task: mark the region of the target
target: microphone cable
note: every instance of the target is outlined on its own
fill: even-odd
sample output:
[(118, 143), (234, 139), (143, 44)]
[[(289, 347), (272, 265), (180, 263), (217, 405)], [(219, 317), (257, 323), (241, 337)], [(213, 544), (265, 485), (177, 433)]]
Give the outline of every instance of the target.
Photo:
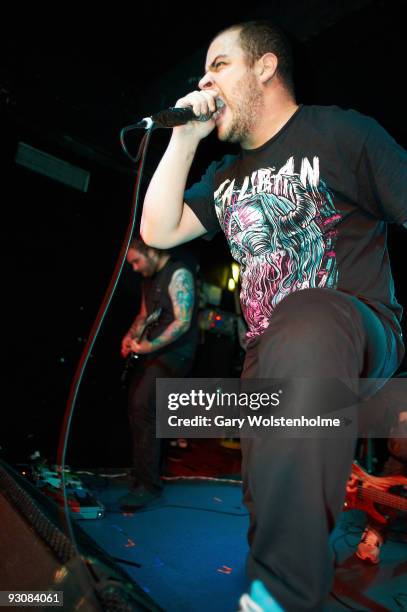
[[(140, 160), (133, 192), (133, 197), (129, 221), (113, 273), (80, 358), (71, 384), (65, 408), (59, 439), (57, 455), (57, 466), (61, 474), (61, 486), (63, 498), (63, 506), (61, 510), (61, 521), (67, 536), (81, 559), (72, 526), (68, 502), (66, 481), (65, 477), (68, 442), (74, 412), (80, 385), (94, 345), (110, 305), (120, 277), (136, 223), (139, 200), (140, 190), (147, 152), (154, 125), (152, 125), (145, 133), (140, 143), (137, 158), (131, 156), (124, 143), (124, 134), (134, 126), (122, 129), (120, 135), (120, 141), (125, 154), (136, 163)], [(95, 580), (86, 563), (86, 559), (82, 559), (84, 568), (86, 568), (88, 577), (94, 586)]]
[[(140, 163), (141, 165), (141, 173), (143, 169), (144, 164), (143, 157), (146, 154), (151, 136), (153, 130), (158, 126), (152, 121), (150, 125), (147, 129), (140, 143), (138, 151), (136, 158), (131, 155), (126, 146), (125, 140), (125, 136), (129, 131), (133, 131), (139, 129), (138, 124), (133, 124), (123, 128), (120, 133), (120, 143), (122, 148), (124, 152), (130, 160), (136, 163), (142, 158)], [(138, 202), (134, 205), (138, 208)], [(141, 174), (140, 175), (140, 183), (141, 181)], [(135, 197), (138, 198), (138, 193)], [(136, 183), (139, 180), (138, 177)]]

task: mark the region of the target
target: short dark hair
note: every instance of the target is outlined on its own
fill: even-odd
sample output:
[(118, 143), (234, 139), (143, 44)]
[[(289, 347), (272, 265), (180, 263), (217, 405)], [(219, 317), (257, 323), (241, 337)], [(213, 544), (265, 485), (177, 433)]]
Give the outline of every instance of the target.
[(294, 95), (293, 70), (293, 58), (291, 45), (287, 37), (279, 27), (266, 20), (255, 20), (236, 24), (224, 29), (221, 33), (231, 30), (239, 30), (239, 40), (242, 48), (245, 53), (249, 67), (254, 65), (255, 61), (267, 53), (274, 53), (278, 60), (277, 73), (289, 91)]
[(167, 251), (166, 250), (158, 249), (157, 248), (148, 246), (143, 240), (140, 236), (139, 236), (132, 238), (132, 239), (129, 245), (129, 249), (133, 249), (136, 250), (146, 256), (148, 256), (148, 253), (150, 249), (158, 253), (159, 254), (167, 253)]

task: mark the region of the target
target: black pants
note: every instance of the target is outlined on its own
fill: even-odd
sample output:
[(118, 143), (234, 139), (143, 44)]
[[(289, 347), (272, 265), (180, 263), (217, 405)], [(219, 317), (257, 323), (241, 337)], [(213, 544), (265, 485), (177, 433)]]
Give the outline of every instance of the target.
[(192, 358), (185, 357), (173, 351), (169, 351), (161, 354), (143, 357), (133, 372), (129, 388), (128, 405), (128, 415), (132, 438), (132, 451), (134, 487), (142, 485), (149, 490), (159, 492), (163, 486), (160, 478), (164, 451), (164, 440), (156, 439), (156, 378), (184, 377), (188, 374), (192, 366)]
[[(356, 438), (286, 438), (274, 436), (242, 439), (244, 499), (250, 514), (248, 573), (251, 579), (260, 578), (282, 607), (287, 611), (320, 610), (331, 586), (333, 571), (328, 539), (343, 505), (346, 485), (354, 455)], [(315, 378), (316, 395), (318, 391), (317, 379), (335, 377), (345, 380), (361, 377), (390, 377), (397, 368), (403, 352), (400, 338), (384, 326), (373, 310), (353, 296), (329, 289), (308, 289), (291, 294), (277, 306), (272, 316), (269, 328), (249, 345), (242, 378), (285, 378), (304, 377)], [(298, 414), (309, 414), (309, 405), (297, 406)]]

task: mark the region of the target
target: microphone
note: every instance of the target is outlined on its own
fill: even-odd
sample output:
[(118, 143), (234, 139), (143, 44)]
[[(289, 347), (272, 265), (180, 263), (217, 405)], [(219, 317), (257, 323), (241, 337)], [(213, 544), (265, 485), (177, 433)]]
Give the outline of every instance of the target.
[(216, 111), (210, 112), (204, 115), (195, 116), (192, 107), (180, 108), (172, 107), (158, 112), (149, 117), (144, 118), (133, 127), (149, 129), (151, 126), (162, 128), (171, 128), (185, 124), (191, 121), (198, 121), (205, 122), (211, 119), (217, 110), (224, 106), (224, 102), (216, 97)]

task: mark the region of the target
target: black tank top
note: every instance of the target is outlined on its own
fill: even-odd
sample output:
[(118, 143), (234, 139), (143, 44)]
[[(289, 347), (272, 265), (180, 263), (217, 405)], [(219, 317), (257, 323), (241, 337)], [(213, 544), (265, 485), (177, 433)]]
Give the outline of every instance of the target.
[(148, 316), (158, 308), (162, 308), (160, 317), (157, 323), (150, 328), (147, 334), (148, 340), (153, 340), (159, 336), (174, 320), (174, 315), (172, 302), (169, 293), (169, 286), (172, 278), (175, 272), (180, 269), (187, 269), (192, 273), (194, 281), (195, 295), (192, 319), (191, 324), (187, 332), (168, 345), (160, 349), (160, 353), (165, 351), (175, 351), (189, 357), (194, 354), (198, 341), (198, 326), (197, 321), (198, 305), (196, 281), (195, 275), (193, 271), (185, 262), (170, 257), (162, 269), (152, 276), (143, 280), (143, 293)]

